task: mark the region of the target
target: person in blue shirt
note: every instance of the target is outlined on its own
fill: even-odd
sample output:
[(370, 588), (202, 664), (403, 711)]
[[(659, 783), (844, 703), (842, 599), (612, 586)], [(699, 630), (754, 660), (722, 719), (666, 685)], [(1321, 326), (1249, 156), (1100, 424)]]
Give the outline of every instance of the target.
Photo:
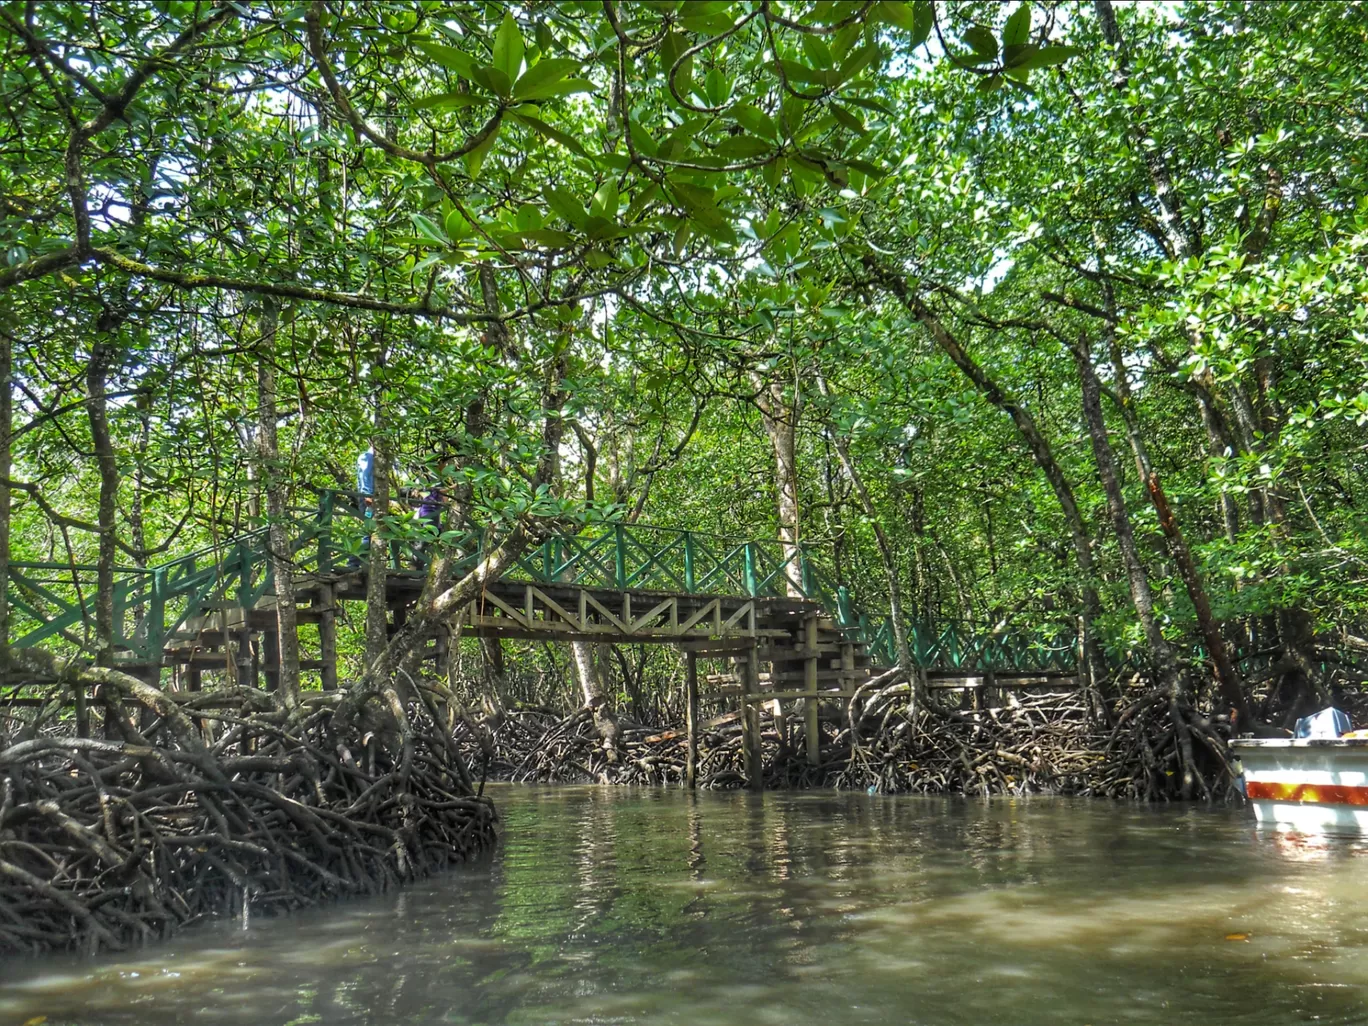
[(369, 447), (357, 458), (356, 469), (356, 488), (363, 514), (368, 517), (372, 516), (374, 503), (373, 498), (375, 489), (374, 478), (374, 466), (375, 456), (373, 447)]
[[(363, 559), (369, 552), (373, 525), (369, 521), (373, 520), (375, 514), (374, 505), (375, 480), (374, 476), (375, 456), (373, 447), (368, 447), (356, 460), (356, 486), (358, 509), (365, 521), (361, 545), (361, 552)], [(363, 562), (354, 557), (348, 560), (348, 570), (359, 570)]]

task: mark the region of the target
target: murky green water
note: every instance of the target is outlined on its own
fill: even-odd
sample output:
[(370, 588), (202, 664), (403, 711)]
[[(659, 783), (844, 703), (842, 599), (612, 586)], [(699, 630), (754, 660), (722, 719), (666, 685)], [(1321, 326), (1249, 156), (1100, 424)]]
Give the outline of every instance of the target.
[(508, 823), (505, 842), (493, 861), (385, 897), (278, 920), (212, 924), (153, 950), (99, 961), (49, 960), (0, 966), (0, 1026), (42, 1016), (56, 1024), (398, 1024), (477, 1023), (883, 1024), (1368, 1023), (1368, 844), (1295, 841), (1256, 831), (1244, 810), (1150, 809), (1083, 801), (1001, 799), (990, 802), (820, 794), (700, 794), (593, 788), (505, 789), (496, 793)]

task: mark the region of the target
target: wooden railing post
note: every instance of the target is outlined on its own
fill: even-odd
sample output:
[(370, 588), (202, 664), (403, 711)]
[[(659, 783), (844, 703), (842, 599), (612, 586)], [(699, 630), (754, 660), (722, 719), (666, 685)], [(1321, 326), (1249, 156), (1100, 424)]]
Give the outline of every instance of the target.
[(168, 589), (168, 568), (164, 565), (154, 569), (151, 593), (145, 621), (145, 635), (146, 657), (157, 669), (158, 677), (165, 641), (165, 607)]
[(692, 595), (696, 590), (695, 561), (694, 541), (692, 532), (686, 530), (683, 534), (684, 574), (685, 591)]
[(744, 578), (747, 594), (752, 597), (756, 597), (758, 590), (756, 568), (756, 543), (752, 541), (745, 543), (743, 552)]
[(245, 609), (251, 607), (252, 573), (253, 560), (250, 546), (244, 541), (239, 541), (237, 545), (237, 568), (238, 580), (237, 593), (239, 605)]
[(799, 546), (800, 576), (800, 588), (805, 598), (812, 599), (816, 593), (817, 587), (813, 570), (806, 545)]
[(623, 525), (619, 524), (614, 526), (615, 538), (615, 569), (616, 587), (620, 590), (625, 590), (627, 585), (626, 540), (626, 531)]

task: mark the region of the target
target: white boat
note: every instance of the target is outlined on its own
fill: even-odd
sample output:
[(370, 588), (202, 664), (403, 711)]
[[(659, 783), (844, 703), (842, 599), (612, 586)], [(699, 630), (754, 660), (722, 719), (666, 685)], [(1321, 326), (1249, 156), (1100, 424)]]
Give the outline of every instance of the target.
[(1242, 765), (1245, 791), (1259, 824), (1306, 833), (1331, 833), (1368, 834), (1368, 738), (1334, 738), (1268, 739), (1236, 739), (1229, 746)]

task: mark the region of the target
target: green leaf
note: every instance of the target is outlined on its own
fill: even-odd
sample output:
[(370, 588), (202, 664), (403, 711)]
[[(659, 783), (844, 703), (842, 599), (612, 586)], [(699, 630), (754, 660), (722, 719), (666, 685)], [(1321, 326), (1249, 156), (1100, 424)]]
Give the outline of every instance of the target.
[(525, 240), (535, 242), (550, 248), (568, 248), (575, 242), (574, 236), (567, 232), (551, 229), (543, 228), (523, 231), (520, 233)]
[(846, 157), (841, 161), (851, 168), (861, 172), (873, 180), (880, 180), (888, 174), (887, 170), (860, 158), (852, 157)]
[(782, 158), (770, 162), (761, 169), (762, 177), (768, 186), (775, 189), (782, 181), (787, 165), (787, 161)]
[(868, 130), (861, 119), (850, 111), (832, 102), (828, 107), (831, 113), (841, 125), (854, 132), (861, 135), (867, 134)]
[(883, 22), (908, 31), (915, 31), (915, 18), (913, 5), (902, 0), (879, 0), (873, 12), (876, 17)]
[(847, 96), (843, 98), (846, 102), (859, 107), (882, 114), (891, 118), (898, 117), (892, 109), (879, 101), (865, 97), (851, 97)]
[(994, 61), (997, 57), (999, 52), (997, 39), (990, 28), (982, 25), (973, 25), (963, 33), (963, 40), (983, 62)]
[(824, 84), (826, 76), (823, 72), (811, 68), (792, 60), (782, 59), (778, 62), (785, 76), (791, 83), (810, 84)]
[(1039, 49), (1035, 44), (1026, 43), (1005, 47), (1003, 54), (1003, 64), (1005, 68), (1017, 68), (1027, 62)]
[(434, 59), (440, 64), (464, 78), (470, 79), (472, 70), (475, 65), (473, 59), (466, 53), (452, 46), (424, 40), (415, 41), (414, 46), (421, 51)]
[(519, 231), (525, 233), (543, 228), (542, 214), (539, 207), (529, 203), (524, 203), (519, 207), (516, 217), (516, 224)]
[(611, 220), (616, 217), (619, 201), (617, 182), (610, 177), (595, 193), (592, 198), (589, 209), (590, 217), (603, 217)]
[(543, 195), (551, 209), (573, 227), (582, 228), (587, 222), (587, 215), (581, 202), (569, 191), (560, 187), (549, 187), (544, 190)]
[(728, 77), (719, 69), (715, 67), (708, 71), (705, 77), (704, 90), (708, 101), (711, 106), (718, 107), (724, 106), (730, 97), (731, 89), (731, 83)]
[(694, 229), (693, 223), (687, 219), (683, 219), (676, 230), (672, 240), (672, 246), (674, 254), (677, 258), (682, 256), (693, 233)]
[(516, 82), (513, 92), (514, 97), (520, 99), (527, 98), (528, 92), (545, 85), (559, 81), (580, 67), (581, 61), (568, 58), (547, 58), (529, 68)]
[(866, 68), (877, 61), (879, 57), (879, 49), (873, 45), (866, 45), (853, 52), (841, 66), (836, 76), (839, 84), (843, 84), (856, 76)]
[(594, 84), (588, 80), (582, 79), (564, 79), (559, 81), (549, 82), (530, 88), (520, 94), (515, 86), (514, 92), (515, 98), (527, 101), (547, 99), (558, 96), (589, 92), (594, 91)]
[(506, 12), (496, 33), (493, 48), (493, 65), (507, 76), (510, 84), (519, 77), (524, 53), (524, 44), (518, 27), (511, 13)]
[(418, 232), (427, 240), (443, 247), (449, 246), (449, 240), (445, 232), (432, 220), (423, 214), (411, 213), (410, 218)]
[(934, 11), (931, 0), (914, 0), (914, 27), (912, 35), (912, 43), (914, 47), (923, 43), (928, 39), (934, 25)]
[(654, 157), (658, 155), (659, 145), (646, 129), (635, 120), (630, 121), (632, 143), (636, 150), (648, 157)]
[(801, 41), (805, 56), (815, 66), (819, 68), (830, 68), (834, 62), (833, 56), (829, 47), (818, 35), (811, 33), (803, 33)]
[(777, 141), (779, 137), (778, 127), (772, 118), (753, 105), (744, 104), (733, 107), (730, 112), (735, 121), (750, 133)]
[(1070, 58), (1082, 52), (1081, 47), (1057, 45), (1044, 45), (1016, 66), (1027, 69), (1034, 69), (1062, 64)]
[(500, 126), (495, 125), (494, 129), (473, 149), (464, 156), (468, 174), (472, 179), (478, 179), (481, 170), (488, 154), (497, 138)]
[(719, 231), (732, 232), (730, 220), (715, 203), (713, 191), (694, 184), (671, 179), (669, 183), (671, 189), (680, 203), (701, 226), (711, 230), (709, 234)]
[(1011, 47), (1025, 44), (1029, 38), (1031, 22), (1031, 13), (1029, 3), (1022, 3), (1012, 15), (1006, 20), (1002, 32), (1002, 48), (1004, 52)]
[(465, 238), (470, 234), (471, 226), (459, 210), (452, 209), (446, 216), (444, 224), (447, 237), (454, 242)]
[(471, 69), (471, 79), (488, 90), (505, 99), (511, 95), (512, 84), (508, 76), (501, 70), (492, 66), (476, 66)]
[(412, 103), (413, 109), (438, 110), (459, 109), (482, 103), (492, 102), (484, 97), (468, 93), (447, 92), (418, 99)]
[(727, 137), (715, 147), (714, 152), (718, 155), (730, 158), (751, 158), (774, 151), (774, 144), (748, 135), (737, 135)]
[(554, 141), (564, 146), (572, 152), (582, 157), (588, 158), (588, 153), (575, 137), (530, 114), (520, 110), (511, 112), (514, 118), (532, 128), (546, 138)]

